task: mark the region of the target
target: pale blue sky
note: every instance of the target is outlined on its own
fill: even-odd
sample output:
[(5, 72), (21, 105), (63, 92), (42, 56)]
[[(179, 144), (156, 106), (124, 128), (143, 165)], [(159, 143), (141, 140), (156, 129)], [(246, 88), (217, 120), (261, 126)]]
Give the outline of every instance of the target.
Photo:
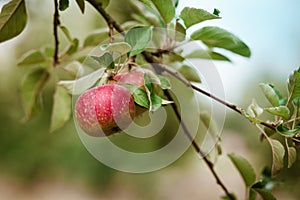
[(255, 76), (262, 71), (267, 72), (276, 79), (284, 82), (292, 70), (300, 66), (300, 26), (298, 21), (300, 18), (300, 2), (297, 0), (254, 0), (250, 1), (228, 0), (182, 0), (180, 6), (182, 8), (186, 6), (193, 6), (205, 9), (212, 12), (215, 7), (221, 11), (220, 15), (223, 19), (205, 22), (203, 25), (214, 25), (222, 27), (235, 34), (248, 44), (252, 51), (252, 56), (249, 60), (237, 56), (232, 57), (234, 62), (233, 64), (227, 64), (223, 62), (215, 62), (222, 75), (226, 93), (228, 98), (235, 101), (240, 97), (241, 91), (247, 84), (251, 84)]

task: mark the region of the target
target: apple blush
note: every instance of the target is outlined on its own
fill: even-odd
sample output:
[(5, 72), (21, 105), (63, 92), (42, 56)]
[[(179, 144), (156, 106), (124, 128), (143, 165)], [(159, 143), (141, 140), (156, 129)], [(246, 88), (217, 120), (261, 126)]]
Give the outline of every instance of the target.
[(100, 86), (91, 89), (81, 94), (76, 103), (75, 108), (75, 116), (78, 123), (82, 130), (89, 135), (97, 137), (101, 137), (108, 136), (121, 131), (127, 128), (131, 123), (135, 115), (135, 106), (134, 101), (129, 90), (122, 86), (117, 84), (108, 84)]

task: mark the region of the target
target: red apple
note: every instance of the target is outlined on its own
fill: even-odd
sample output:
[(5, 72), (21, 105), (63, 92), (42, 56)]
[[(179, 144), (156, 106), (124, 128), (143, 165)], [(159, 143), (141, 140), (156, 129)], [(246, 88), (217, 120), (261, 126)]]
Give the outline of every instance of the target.
[(121, 73), (114, 76), (113, 79), (117, 81), (118, 83), (125, 84), (130, 84), (138, 86), (144, 86), (144, 72), (140, 70), (133, 70), (126, 73)]
[(132, 121), (134, 117), (135, 111), (135, 107), (133, 99), (129, 90), (124, 87), (120, 85), (114, 84), (108, 84), (100, 86), (91, 89), (81, 94), (76, 103), (75, 108), (75, 116), (79, 125), (83, 131), (92, 136), (108, 136), (115, 133), (119, 132), (124, 129), (128, 127)]
[[(114, 76), (113, 79), (119, 84), (130, 84), (138, 86), (144, 89), (145, 89), (144, 76), (145, 73), (151, 74), (153, 72), (147, 69), (140, 68), (136, 68), (126, 73), (120, 73)], [(146, 112), (149, 109), (140, 106), (136, 104), (135, 109), (135, 115), (138, 116)]]

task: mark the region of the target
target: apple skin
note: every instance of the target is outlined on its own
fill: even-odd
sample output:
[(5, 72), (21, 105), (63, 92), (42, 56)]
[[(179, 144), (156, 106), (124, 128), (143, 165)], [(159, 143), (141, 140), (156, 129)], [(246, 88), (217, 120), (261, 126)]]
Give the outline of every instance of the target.
[(130, 84), (135, 85), (140, 87), (144, 87), (144, 72), (140, 70), (133, 70), (126, 73), (121, 73), (114, 76), (113, 79), (117, 81), (120, 84)]
[[(118, 74), (113, 77), (113, 81), (111, 83), (115, 82), (115, 80), (117, 84), (130, 84), (138, 86), (145, 90), (144, 75), (146, 73), (153, 73), (152, 71), (144, 69), (135, 69), (128, 72)], [(139, 116), (147, 111), (148, 111), (148, 109), (140, 106), (137, 103), (135, 106), (135, 116)]]
[(121, 131), (128, 127), (132, 121), (135, 115), (135, 106), (134, 101), (129, 90), (124, 87), (120, 85), (114, 84), (107, 84), (105, 85), (99, 86), (91, 89), (81, 94), (76, 103), (75, 108), (75, 116), (78, 123), (82, 130), (89, 135), (97, 137), (103, 137), (108, 136)]

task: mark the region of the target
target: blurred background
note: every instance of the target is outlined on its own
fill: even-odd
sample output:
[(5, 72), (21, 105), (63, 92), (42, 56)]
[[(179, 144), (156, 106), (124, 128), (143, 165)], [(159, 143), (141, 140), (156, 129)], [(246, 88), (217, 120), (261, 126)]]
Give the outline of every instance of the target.
[[(101, 199), (105, 200), (126, 199), (130, 200), (141, 199), (191, 199), (219, 199), (222, 192), (203, 162), (199, 160), (193, 149), (189, 149), (183, 156), (171, 165), (159, 171), (143, 174), (130, 174), (117, 171), (105, 166), (92, 157), (81, 142), (77, 134), (73, 120), (61, 129), (53, 133), (49, 133), (49, 127), (53, 87), (48, 87), (43, 94), (44, 100), (44, 111), (26, 124), (20, 123), (23, 116), (19, 91), (19, 86), (26, 69), (18, 68), (16, 64), (21, 55), (31, 49), (39, 48), (44, 45), (53, 45), (52, 22), (53, 8), (52, 1), (28, 0), (26, 2), (29, 19), (24, 32), (16, 38), (0, 44), (0, 199)], [(300, 3), (296, 0), (282, 1), (278, 0), (252, 1), (246, 2), (234, 0), (212, 0), (208, 1), (186, 0), (180, 0), (179, 10), (186, 6), (194, 6), (211, 11), (215, 8), (220, 10), (221, 20), (204, 22), (204, 25), (217, 25), (234, 33), (247, 43), (252, 51), (252, 57), (248, 59), (230, 55), (234, 63), (214, 62), (221, 76), (227, 100), (244, 107), (251, 103), (252, 97), (266, 103), (259, 89), (258, 82), (271, 82), (284, 93), (287, 78), (292, 71), (300, 66), (300, 27), (297, 21), (300, 17)], [(224, 129), (222, 133), (224, 155), (219, 158), (216, 169), (229, 189), (237, 194), (240, 199), (244, 199), (244, 192), (243, 181), (226, 156), (226, 153), (235, 152), (247, 158), (253, 165), (257, 173), (272, 162), (269, 146), (259, 141), (259, 133), (245, 120), (236, 114), (228, 110)], [(85, 15), (81, 14), (74, 1), (70, 1), (70, 8), (61, 14), (61, 22), (68, 27), (72, 35), (80, 39), (84, 38), (92, 31), (102, 27), (106, 24), (94, 9), (87, 4)], [(277, 178), (283, 182), (276, 188), (275, 195), (280, 199), (299, 199), (300, 193), (298, 189), (300, 181), (300, 161), (296, 162), (291, 169), (283, 171)], [(124, 1), (112, 0), (107, 10), (119, 21), (125, 21), (129, 18), (131, 11)], [(0, 8), (8, 1), (0, 0)]]

